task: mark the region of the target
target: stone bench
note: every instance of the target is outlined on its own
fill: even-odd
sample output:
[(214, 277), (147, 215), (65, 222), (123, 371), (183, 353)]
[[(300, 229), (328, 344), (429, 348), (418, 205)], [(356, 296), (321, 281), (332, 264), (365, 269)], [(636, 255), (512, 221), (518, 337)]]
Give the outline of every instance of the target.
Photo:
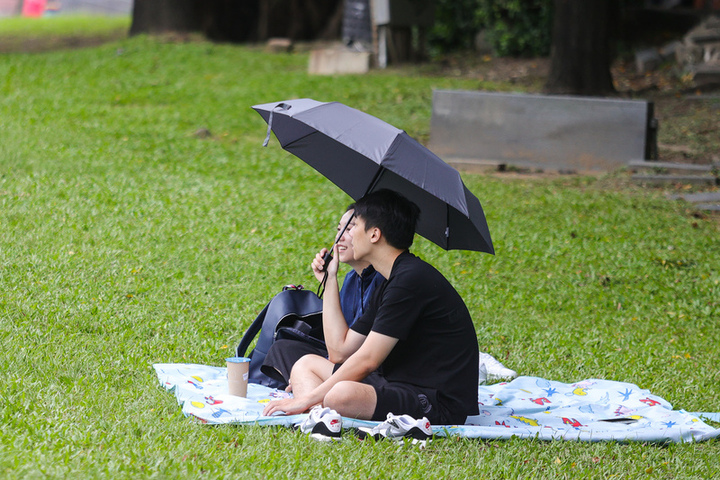
[(625, 166), (631, 161), (656, 158), (657, 146), (656, 136), (657, 122), (654, 118), (653, 102), (586, 97), (556, 96), (437, 90), (433, 94), (431, 129), (429, 147), (447, 162), (459, 168), (480, 167), (490, 165), (507, 165), (565, 172), (606, 171)]

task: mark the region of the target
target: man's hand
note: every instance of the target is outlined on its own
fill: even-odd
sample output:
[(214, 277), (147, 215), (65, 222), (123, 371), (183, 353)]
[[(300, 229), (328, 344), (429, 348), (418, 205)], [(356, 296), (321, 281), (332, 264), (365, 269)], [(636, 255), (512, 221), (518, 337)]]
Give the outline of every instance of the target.
[(268, 416), (278, 412), (283, 412), (287, 415), (291, 415), (304, 413), (310, 409), (313, 405), (313, 402), (308, 402), (307, 399), (301, 398), (289, 398), (287, 399), (274, 400), (266, 405), (263, 411), (263, 415)]

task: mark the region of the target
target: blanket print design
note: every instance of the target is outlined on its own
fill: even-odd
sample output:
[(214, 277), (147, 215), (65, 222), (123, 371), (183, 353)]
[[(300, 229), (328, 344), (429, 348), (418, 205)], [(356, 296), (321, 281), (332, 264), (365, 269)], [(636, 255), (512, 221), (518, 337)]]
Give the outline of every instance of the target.
[[(527, 438), (598, 441), (695, 442), (720, 437), (720, 431), (705, 423), (701, 417), (718, 420), (718, 413), (696, 414), (674, 409), (668, 401), (632, 384), (598, 379), (589, 379), (569, 384), (533, 377), (520, 377), (510, 382), (478, 387), (479, 415), (468, 417), (466, 425), (432, 426), (435, 434), (490, 439), (518, 437)], [(174, 394), (185, 415), (194, 417), (204, 424), (249, 424), (290, 426), (303, 420), (307, 415), (279, 416), (262, 416), (263, 405), (275, 398), (290, 397), (289, 393), (255, 384), (249, 384), (247, 399), (227, 395), (227, 375), (226, 368), (192, 364), (154, 364), (160, 385)], [(355, 419), (343, 418), (343, 427), (373, 426), (378, 423)]]

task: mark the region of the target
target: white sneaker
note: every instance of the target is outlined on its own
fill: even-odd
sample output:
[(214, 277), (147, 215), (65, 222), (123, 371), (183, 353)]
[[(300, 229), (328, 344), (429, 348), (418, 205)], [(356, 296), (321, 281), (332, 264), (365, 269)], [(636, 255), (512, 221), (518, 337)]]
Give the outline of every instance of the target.
[[(482, 360), (482, 356), (479, 363), (478, 381), (478, 385), (483, 385), (487, 383), (487, 369), (485, 365)], [(482, 353), (479, 355), (483, 355)]]
[(335, 410), (317, 405), (311, 409), (309, 416), (299, 425), (299, 429), (305, 434), (309, 434), (311, 438), (321, 441), (337, 441), (341, 440), (342, 418)]
[(491, 355), (487, 353), (479, 352), (479, 383), (483, 384), (488, 381), (510, 380), (517, 377), (517, 372), (506, 367)]
[(370, 436), (377, 440), (384, 438), (391, 439), (402, 442), (404, 438), (411, 439), (412, 444), (424, 448), (433, 435), (430, 422), (424, 417), (418, 420), (408, 415), (400, 415), (398, 416), (388, 413), (386, 421), (372, 428), (364, 427), (359, 427), (360, 437), (363, 438)]

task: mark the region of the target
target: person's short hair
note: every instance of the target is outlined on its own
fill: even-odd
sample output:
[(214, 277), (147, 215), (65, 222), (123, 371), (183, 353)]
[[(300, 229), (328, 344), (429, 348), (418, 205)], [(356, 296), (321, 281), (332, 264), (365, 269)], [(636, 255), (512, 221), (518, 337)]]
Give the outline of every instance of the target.
[(419, 207), (402, 195), (394, 191), (386, 189), (382, 189), (365, 195), (355, 203), (355, 216), (363, 219), (366, 231), (371, 228), (376, 227), (380, 229), (388, 244), (397, 249), (406, 250), (412, 245), (415, 231), (420, 213)]

